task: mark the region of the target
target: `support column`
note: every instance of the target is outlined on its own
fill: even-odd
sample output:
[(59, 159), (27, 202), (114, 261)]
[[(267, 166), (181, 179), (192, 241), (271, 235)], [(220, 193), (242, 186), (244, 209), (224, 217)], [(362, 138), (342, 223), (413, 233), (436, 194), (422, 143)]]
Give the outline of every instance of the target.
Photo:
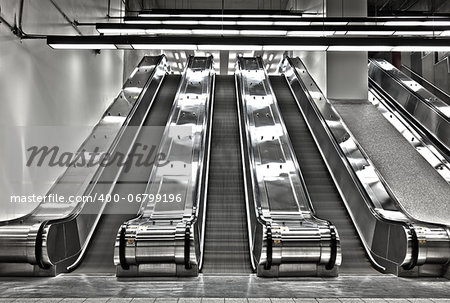
[[(297, 51), (293, 54), (300, 57), (319, 86), (326, 96), (330, 99), (337, 99), (354, 100), (367, 99), (368, 91), (368, 87), (367, 64), (368, 56), (367, 52), (356, 52), (316, 51), (312, 52), (306, 51)], [(315, 6), (312, 1), (300, 2), (296, 5), (308, 3), (308, 6), (298, 7), (299, 10), (310, 10), (311, 7), (322, 8), (325, 15), (329, 17), (362, 17), (367, 16), (367, 0), (315, 0)], [(321, 7), (325, 2), (325, 8)]]
[[(368, 95), (368, 75), (367, 70), (368, 56), (368, 52), (343, 52), (329, 51), (326, 55), (326, 69), (327, 97), (330, 99), (337, 99), (354, 100), (367, 99)], [(326, 0), (326, 13), (327, 17), (363, 17), (367, 16), (367, 0)]]
[[(229, 61), (229, 51), (225, 51), (221, 50), (219, 55), (220, 57), (220, 75), (227, 75), (228, 73), (229, 65), (228, 67)], [(234, 57), (233, 59), (235, 59)]]

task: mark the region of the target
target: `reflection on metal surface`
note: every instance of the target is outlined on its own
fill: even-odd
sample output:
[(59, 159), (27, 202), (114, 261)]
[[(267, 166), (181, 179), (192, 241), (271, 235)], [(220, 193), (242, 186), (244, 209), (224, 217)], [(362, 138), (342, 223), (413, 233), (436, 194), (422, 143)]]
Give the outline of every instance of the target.
[(163, 135), (158, 154), (165, 155), (165, 165), (154, 166), (145, 193), (153, 197), (161, 197), (157, 199), (147, 199), (142, 202), (139, 217), (124, 223), (120, 229), (117, 237), (114, 262), (117, 267), (119, 276), (185, 275), (197, 275), (201, 265), (203, 246), (204, 213), (205, 206), (204, 192), (207, 185), (207, 162), (209, 147), (212, 84), (214, 79), (213, 61), (212, 57), (190, 57), (188, 62)]
[(335, 229), (329, 222), (316, 218), (312, 212), (312, 207), (304, 181), (267, 75), (264, 68), (264, 63), (260, 57), (238, 57), (237, 85), (239, 108), (244, 149), (246, 168), (249, 172), (249, 183), (246, 187), (251, 189), (251, 198), (247, 198), (250, 226), (250, 248), (258, 276), (302, 276), (311, 275), (326, 276), (337, 275), (337, 268), (341, 262), (339, 238)]
[(445, 180), (450, 184), (450, 165), (443, 155), (424, 137), (423, 137), (417, 132), (409, 126), (407, 122), (402, 118), (401, 114), (388, 104), (374, 89), (370, 88), (369, 91), (369, 100), (380, 112), (403, 136), (417, 151), (441, 176)]
[(411, 79), (399, 70), (385, 60), (377, 60), (371, 59), (369, 65), (369, 77), (371, 82), (391, 97), (393, 103), (407, 119), (424, 128), (428, 135), (438, 141), (442, 146), (440, 147), (447, 156), (450, 157), (450, 106), (432, 94), (417, 82)]
[(299, 58), (286, 58), (283, 63), (282, 69), (297, 100), (298, 105), (318, 145), (339, 190), (366, 250), (372, 262), (379, 270), (400, 275), (442, 275), (450, 259), (449, 233), (447, 227), (420, 222), (409, 217), (402, 211), (401, 207), (375, 168), (362, 149), (353, 137), (335, 109), (322, 93)]
[[(84, 201), (71, 203), (43, 202), (31, 213), (21, 218), (11, 221), (1, 222), (0, 231), (0, 273), (8, 275), (54, 275), (59, 272), (66, 270), (65, 266), (72, 264), (84, 251), (94, 231), (105, 205), (100, 201), (89, 202)], [(139, 108), (144, 95), (150, 92), (149, 88), (152, 83), (160, 81), (165, 72), (166, 61), (164, 56), (144, 57), (124, 86), (120, 94), (107, 110), (102, 118), (79, 149), (76, 154), (96, 152), (100, 154), (114, 154), (118, 147), (125, 132), (127, 125), (134, 125), (133, 115)], [(117, 172), (117, 168), (86, 164), (82, 165), (70, 166), (58, 179), (47, 194), (57, 194), (64, 197), (75, 196), (88, 196), (98, 193), (108, 193), (114, 182), (109, 182), (109, 187), (102, 184), (102, 178), (112, 179)]]

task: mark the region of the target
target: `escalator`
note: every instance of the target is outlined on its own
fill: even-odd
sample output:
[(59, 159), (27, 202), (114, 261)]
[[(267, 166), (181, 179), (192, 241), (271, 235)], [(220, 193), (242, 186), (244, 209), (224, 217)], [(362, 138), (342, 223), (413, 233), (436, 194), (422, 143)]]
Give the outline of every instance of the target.
[[(449, 259), (448, 242), (448, 230), (443, 221), (448, 220), (441, 202), (450, 195), (446, 193), (439, 197), (443, 186), (436, 186), (436, 181), (445, 182), (435, 171), (432, 177), (430, 165), (422, 167), (424, 161), (411, 144), (384, 117), (372, 103), (366, 100), (361, 101), (329, 100), (325, 97), (301, 60), (287, 57), (281, 65), (281, 69), (287, 80), (298, 105), (331, 174), (373, 266), (383, 273), (390, 273), (400, 276), (439, 276), (446, 272)], [(432, 209), (436, 207), (441, 209), (439, 215)]]
[(428, 138), (432, 144), (436, 146), (444, 156), (445, 154), (448, 160), (450, 157), (450, 106), (430, 92), (417, 82), (413, 80), (385, 60), (373, 59), (369, 59), (369, 86), (383, 96), (384, 99), (406, 119), (409, 125)]
[(145, 188), (141, 193), (147, 197), (143, 199), (137, 216), (130, 220), (124, 220), (117, 230), (114, 252), (114, 261), (117, 276), (197, 276), (201, 267), (204, 239), (204, 218), (210, 139), (210, 129), (214, 73), (212, 56), (189, 56), (178, 87), (171, 87), (171, 111), (163, 120), (165, 125), (157, 152), (164, 157), (158, 165), (154, 165), (148, 175)]
[(378, 273), (370, 264), (356, 230), (341, 198), (316, 145), (314, 140), (291, 92), (288, 84), (283, 76), (271, 76), (270, 79), (279, 106), (296, 155), (305, 180), (306, 185), (317, 215), (322, 218), (331, 221), (336, 227), (339, 233), (341, 241), (342, 259), (342, 263), (340, 269), (340, 274), (374, 274)]
[(405, 65), (401, 65), (401, 70), (404, 74), (408, 76), (413, 80), (417, 82), (441, 100), (445, 102), (448, 105), (450, 105), (450, 97), (449, 93), (448, 93), (421, 76)]
[(104, 113), (89, 135), (76, 152), (77, 157), (55, 181), (46, 195), (56, 194), (65, 198), (65, 202), (44, 200), (29, 214), (15, 220), (0, 222), (0, 274), (7, 275), (55, 276), (60, 273), (74, 270), (80, 265), (107, 205), (107, 200), (100, 198), (111, 193), (122, 170), (125, 165), (118, 165), (134, 153), (132, 147), (168, 69), (167, 60), (163, 54), (159, 56), (144, 56), (125, 83), (120, 92)]
[[(135, 202), (131, 203), (128, 202), (128, 196), (131, 195), (135, 198), (137, 194), (144, 194), (150, 174), (152, 170), (152, 165), (148, 166), (138, 166), (134, 165), (128, 172), (122, 172), (111, 195), (117, 195), (123, 199), (118, 203), (108, 203), (106, 207), (88, 248), (81, 265), (76, 269), (75, 274), (114, 274), (116, 270), (114, 263), (114, 247), (118, 230), (122, 223), (135, 217), (139, 210), (140, 204)], [(142, 129), (140, 131), (135, 144), (140, 144), (158, 147), (160, 142), (181, 77), (180, 75), (166, 75), (159, 89), (148, 114), (145, 118)]]
[(239, 139), (239, 129), (234, 75), (226, 76), (216, 76), (214, 102), (211, 149), (209, 180), (207, 201), (205, 250), (202, 273), (207, 274), (247, 274), (251, 272), (245, 201), (240, 144)]

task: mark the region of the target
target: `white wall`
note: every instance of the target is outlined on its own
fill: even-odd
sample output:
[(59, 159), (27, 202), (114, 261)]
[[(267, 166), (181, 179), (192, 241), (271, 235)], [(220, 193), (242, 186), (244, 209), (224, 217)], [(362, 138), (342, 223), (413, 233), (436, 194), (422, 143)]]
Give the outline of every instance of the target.
[[(17, 126), (35, 127), (40, 126), (73, 126), (79, 129), (70, 139), (70, 147), (74, 152), (89, 133), (89, 127), (94, 125), (122, 87), (123, 51), (103, 51), (99, 54), (86, 50), (75, 51), (71, 50), (54, 50), (48, 47), (45, 40), (20, 40), (12, 34), (4, 24), (0, 24), (0, 128), (8, 130), (9, 134), (16, 132), (18, 138), (13, 142), (7, 140), (8, 134), (0, 131), (0, 149), (11, 144), (21, 144), (16, 148), (27, 146), (28, 139)], [(10, 176), (19, 174), (11, 163), (0, 150), (0, 220), (23, 215), (36, 205), (28, 205), (10, 204), (9, 197), (13, 194), (46, 194), (49, 184), (36, 181), (25, 184)], [(29, 0), (24, 2), (23, 28), (28, 33), (76, 34), (75, 30), (65, 21), (48, 0), (33, 1)], [(92, 20), (105, 17), (107, 1), (95, 1), (55, 0), (70, 17), (84, 16)], [(14, 15), (18, 15), (18, 1), (0, 0), (1, 16), (14, 24)], [(55, 167), (51, 173), (56, 178), (64, 169)], [(89, 33), (93, 28), (82, 28), (83, 33)], [(21, 175), (27, 176), (27, 168), (22, 168)]]

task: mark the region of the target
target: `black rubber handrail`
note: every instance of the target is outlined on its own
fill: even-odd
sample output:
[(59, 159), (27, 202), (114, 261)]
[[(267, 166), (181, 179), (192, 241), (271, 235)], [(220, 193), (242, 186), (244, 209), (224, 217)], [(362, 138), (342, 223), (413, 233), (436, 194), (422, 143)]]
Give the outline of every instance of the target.
[(273, 257), (273, 240), (272, 235), (271, 224), (268, 222), (266, 226), (267, 230), (267, 240), (266, 238), (267, 246), (267, 258), (266, 263), (264, 267), (265, 270), (270, 270), (272, 265)]
[(329, 270), (333, 269), (336, 263), (337, 255), (337, 237), (335, 227), (330, 225), (330, 234), (331, 238), (330, 249), (331, 247), (330, 255), (330, 259), (328, 263), (325, 268), (328, 270)]
[(43, 240), (43, 234), (44, 230), (47, 225), (47, 221), (41, 223), (39, 228), (37, 232), (35, 246), (35, 256), (37, 264), (40, 268), (46, 270), (50, 268), (50, 266), (44, 263), (43, 258), (42, 250), (43, 244), (42, 246)]
[(121, 267), (125, 270), (129, 270), (130, 267), (126, 261), (125, 255), (126, 241), (126, 227), (124, 226), (123, 225), (120, 231), (119, 242), (119, 258)]
[(185, 268), (186, 270), (190, 270), (192, 267), (190, 259), (190, 236), (191, 224), (192, 223), (188, 222), (186, 224), (185, 234), (184, 249), (184, 262)]
[(411, 225), (409, 225), (409, 228), (411, 233), (412, 241), (412, 245), (411, 260), (408, 264), (401, 266), (406, 270), (410, 270), (417, 266), (419, 253), (419, 242), (415, 228)]

